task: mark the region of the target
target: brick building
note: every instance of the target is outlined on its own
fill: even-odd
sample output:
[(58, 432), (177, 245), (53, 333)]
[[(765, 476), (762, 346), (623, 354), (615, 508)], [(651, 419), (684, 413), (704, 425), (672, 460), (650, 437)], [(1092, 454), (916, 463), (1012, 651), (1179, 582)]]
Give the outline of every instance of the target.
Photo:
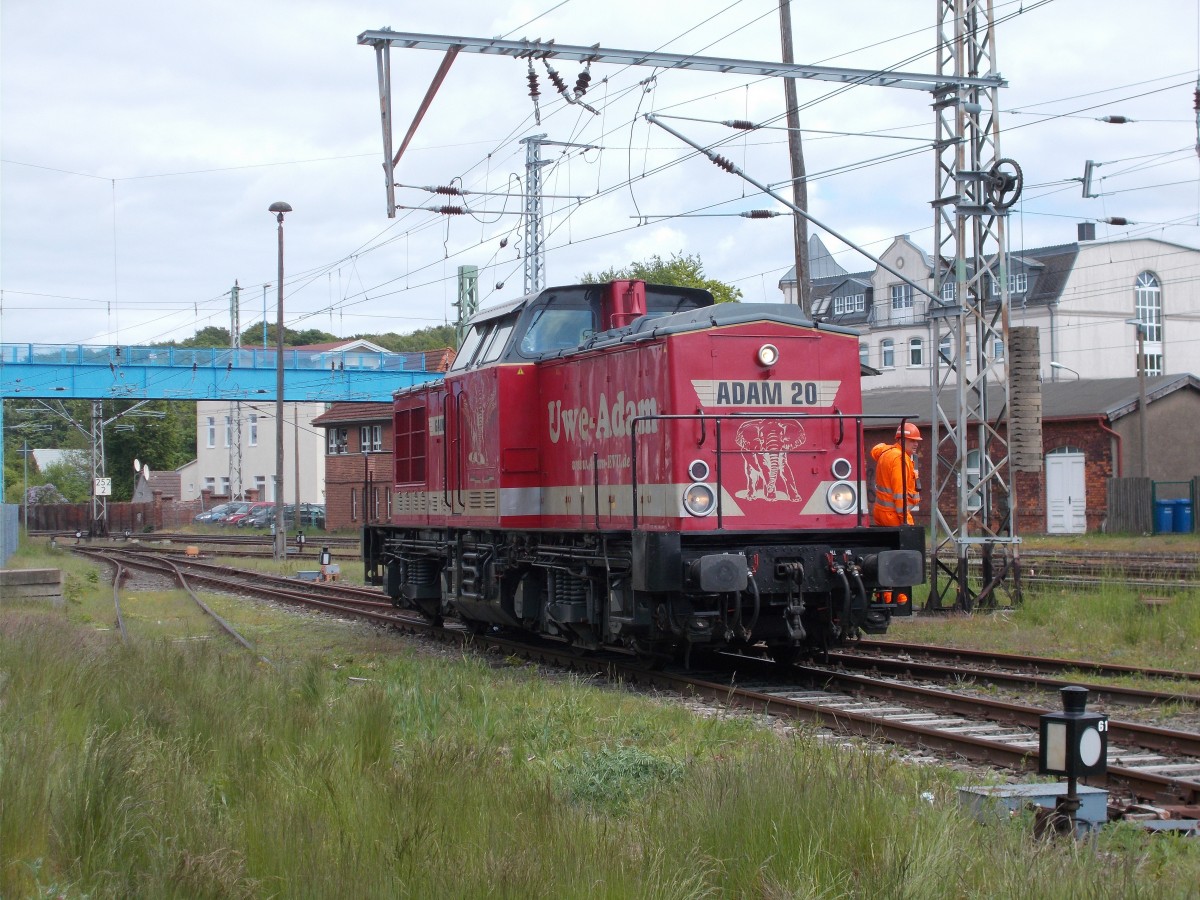
[(327, 530), (357, 528), (369, 523), (386, 520), (391, 512), (391, 489), (393, 468), (392, 407), (390, 403), (334, 403), (325, 412), (313, 419), (312, 427), (325, 429), (325, 490)]
[[(1043, 470), (1036, 473), (1015, 472), (1018, 509), (1017, 533), (1079, 533), (1102, 530), (1107, 516), (1108, 478), (1140, 475), (1141, 459), (1138, 413), (1138, 378), (1118, 378), (1046, 382), (1042, 384), (1043, 420), (1042, 426)], [(1158, 482), (1186, 482), (1200, 474), (1200, 458), (1195, 449), (1200, 441), (1200, 378), (1186, 374), (1147, 379), (1147, 476)], [(929, 413), (932, 404), (929, 389), (903, 388), (864, 391), (864, 412), (873, 416), (910, 411), (926, 439), (918, 449), (918, 469), (926, 479), (922, 493), (928, 497), (930, 468)], [(895, 424), (865, 428), (867, 454), (874, 443), (894, 440)], [(943, 497), (942, 509), (951, 522), (955, 518), (954, 499)], [(914, 517), (921, 524), (930, 524), (927, 508)], [(966, 467), (968, 478), (973, 467), (969, 457)], [(998, 390), (992, 409), (1001, 404)]]
[[(364, 524), (385, 521), (390, 517), (394, 478), (392, 405), (388, 403), (364, 403), (332, 403), (327, 410), (312, 420), (313, 428), (324, 430), (326, 530), (361, 528)], [(445, 372), (454, 360), (455, 351), (448, 347), (424, 352), (426, 371)]]

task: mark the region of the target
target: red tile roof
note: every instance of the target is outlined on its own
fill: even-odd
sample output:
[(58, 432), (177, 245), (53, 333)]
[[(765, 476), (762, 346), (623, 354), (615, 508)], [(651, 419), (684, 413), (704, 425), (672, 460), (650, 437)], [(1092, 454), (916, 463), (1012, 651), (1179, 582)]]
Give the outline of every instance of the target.
[(385, 402), (344, 402), (332, 404), (330, 408), (312, 420), (313, 425), (318, 426), (371, 423), (392, 420), (392, 404)]

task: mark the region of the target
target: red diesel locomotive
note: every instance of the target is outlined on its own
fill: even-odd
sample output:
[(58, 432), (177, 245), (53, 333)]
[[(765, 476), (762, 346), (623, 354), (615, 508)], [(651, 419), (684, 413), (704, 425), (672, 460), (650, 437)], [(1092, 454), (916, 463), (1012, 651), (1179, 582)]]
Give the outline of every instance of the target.
[(703, 290), (621, 281), (552, 288), (476, 314), (446, 379), (397, 392), (394, 401), (394, 480), (390, 521), (364, 529), (365, 574), (399, 605), (437, 620), (454, 615), (476, 630), (496, 626), (557, 637), (587, 648), (622, 647), (647, 655), (690, 654), (694, 648), (764, 646), (779, 659), (810, 653), (864, 633), (884, 633), (892, 616), (911, 614), (911, 585), (924, 581), (924, 532), (918, 527), (870, 528), (864, 497), (864, 459), (858, 340), (854, 331), (807, 320), (796, 306), (715, 303)]

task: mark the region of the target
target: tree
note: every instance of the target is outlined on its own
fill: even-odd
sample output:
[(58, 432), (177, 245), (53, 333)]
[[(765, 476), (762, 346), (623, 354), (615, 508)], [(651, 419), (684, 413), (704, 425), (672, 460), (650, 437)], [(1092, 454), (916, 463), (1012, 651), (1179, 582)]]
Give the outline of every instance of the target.
[[(332, 342), (342, 340), (337, 336), (316, 328), (300, 331), (290, 329), (284, 326), (284, 346), (299, 346)], [(258, 347), (262, 345), (262, 322), (247, 327), (241, 334), (242, 347)], [(272, 348), (276, 346), (277, 336), (277, 330), (274, 322), (267, 325), (267, 347)]]
[(231, 343), (229, 329), (215, 326), (206, 326), (195, 333), (192, 337), (179, 342), (176, 346), (190, 348), (230, 347)]
[[(36, 481), (31, 475), (30, 482), (31, 494), (30, 503), (43, 503), (66, 502), (74, 503), (87, 502), (91, 495), (91, 477), (90, 462), (85, 452), (80, 450), (68, 453), (62, 461), (48, 465), (45, 469), (39, 472)], [(35, 492), (35, 486), (42, 486)]]
[[(113, 480), (113, 500), (129, 500), (132, 496), (136, 475), (133, 469), (133, 460), (137, 459), (157, 470), (170, 471), (196, 458), (196, 429), (195, 406), (194, 402), (152, 401), (141, 406), (131, 414), (120, 418), (105, 431), (106, 471)], [(104, 419), (110, 419), (119, 412), (132, 406), (132, 402), (117, 401), (105, 404)]]
[(581, 278), (581, 283), (596, 284), (625, 279), (642, 280), (649, 283), (687, 287), (702, 288), (712, 293), (717, 303), (736, 302), (743, 296), (741, 290), (718, 280), (705, 277), (702, 262), (698, 255), (673, 253), (668, 261), (656, 254), (646, 261), (632, 263), (624, 268), (605, 270), (598, 275), (584, 274)]
[(442, 325), (423, 328), (408, 334), (389, 333), (380, 335), (358, 335), (358, 337), (368, 340), (394, 352), (408, 352), (438, 349), (455, 346), (456, 339), (454, 325)]
[[(195, 458), (196, 431), (194, 401), (152, 401), (139, 407), (133, 415), (120, 417), (105, 429), (106, 472), (113, 480), (113, 500), (124, 501), (131, 499), (134, 484), (133, 460), (137, 458), (160, 470), (173, 469)], [(85, 500), (90, 496), (92, 400), (50, 401), (46, 403), (9, 400), (4, 405), (5, 419), (17, 425), (24, 422), (37, 423), (36, 446), (78, 451), (85, 462)], [(21, 451), (25, 436), (18, 427), (5, 427), (5, 495), (8, 502), (18, 502), (24, 477), (24, 469)], [(103, 417), (106, 421), (134, 406), (136, 401), (106, 401), (102, 405)], [(70, 479), (65, 479), (63, 484), (55, 483), (61, 492), (71, 498)], [(29, 485), (45, 483), (48, 479), (40, 474), (36, 480), (31, 472)], [(35, 446), (32, 432), (29, 438), (31, 450)]]

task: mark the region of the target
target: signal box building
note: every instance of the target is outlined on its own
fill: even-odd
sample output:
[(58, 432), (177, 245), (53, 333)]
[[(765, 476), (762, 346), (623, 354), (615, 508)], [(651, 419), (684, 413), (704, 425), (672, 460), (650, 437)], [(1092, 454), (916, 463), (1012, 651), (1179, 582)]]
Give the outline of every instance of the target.
[[(392, 512), (393, 458), (393, 407), (391, 403), (334, 403), (312, 421), (313, 428), (322, 436), (324, 457), (326, 521), (327, 530), (360, 528), (365, 524), (386, 521)], [(453, 349), (443, 348), (424, 352), (426, 371), (445, 372), (456, 357)]]
[(314, 428), (322, 430), (325, 436), (326, 530), (357, 528), (372, 522), (385, 521), (391, 513), (391, 491), (393, 467), (393, 416), (391, 403), (335, 403), (312, 422)]

